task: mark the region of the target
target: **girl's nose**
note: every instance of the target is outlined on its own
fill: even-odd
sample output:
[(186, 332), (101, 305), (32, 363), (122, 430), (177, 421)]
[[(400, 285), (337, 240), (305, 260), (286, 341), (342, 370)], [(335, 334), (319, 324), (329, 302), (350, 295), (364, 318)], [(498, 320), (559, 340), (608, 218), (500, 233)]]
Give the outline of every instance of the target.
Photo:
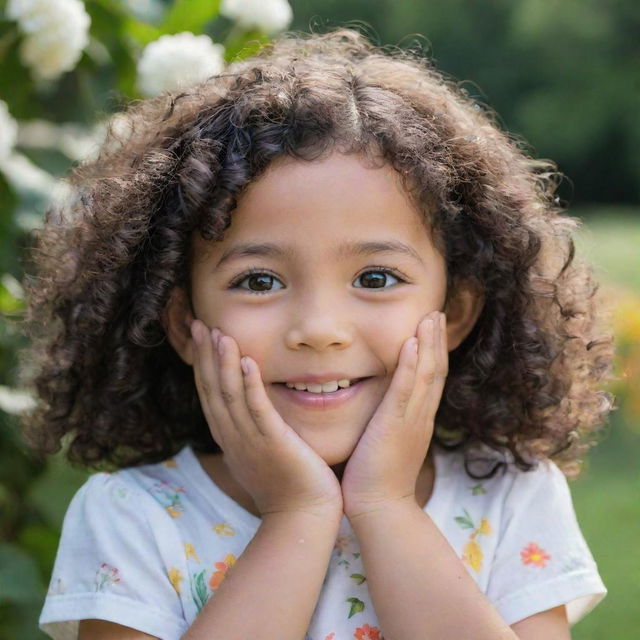
[(296, 350), (306, 347), (321, 351), (329, 348), (340, 349), (348, 348), (352, 341), (351, 323), (346, 317), (346, 313), (339, 308), (334, 295), (323, 293), (313, 296), (307, 292), (304, 301), (300, 301), (295, 312), (290, 314), (285, 339), (288, 348)]
[(347, 348), (351, 344), (351, 340), (349, 332), (338, 324), (335, 319), (332, 320), (325, 318), (316, 317), (305, 321), (298, 322), (291, 326), (287, 332), (285, 341), (287, 347), (294, 350), (298, 350), (307, 347), (317, 351), (322, 351), (330, 348), (339, 349)]

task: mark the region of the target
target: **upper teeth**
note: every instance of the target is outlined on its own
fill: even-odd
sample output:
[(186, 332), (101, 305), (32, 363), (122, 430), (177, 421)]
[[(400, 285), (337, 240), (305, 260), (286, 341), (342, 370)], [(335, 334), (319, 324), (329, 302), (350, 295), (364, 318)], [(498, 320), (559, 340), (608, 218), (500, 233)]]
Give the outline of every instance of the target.
[(290, 388), (294, 388), (297, 390), (305, 390), (313, 393), (332, 392), (336, 391), (338, 387), (345, 388), (350, 386), (350, 380), (346, 379), (342, 379), (337, 381), (330, 381), (323, 383), (286, 382), (286, 386)]

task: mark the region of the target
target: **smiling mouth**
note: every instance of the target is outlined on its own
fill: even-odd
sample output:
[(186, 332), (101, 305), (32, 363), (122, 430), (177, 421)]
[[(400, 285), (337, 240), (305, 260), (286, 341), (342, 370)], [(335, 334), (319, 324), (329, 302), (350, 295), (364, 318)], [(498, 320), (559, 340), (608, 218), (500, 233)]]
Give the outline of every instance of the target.
[[(319, 395), (327, 393), (334, 393), (336, 392), (313, 392), (306, 390), (298, 390), (287, 387), (287, 382), (276, 382), (275, 385), (283, 386), (288, 389), (292, 391), (298, 391), (302, 393), (308, 393), (316, 395)], [(335, 391), (339, 391), (342, 389), (347, 389), (354, 386), (359, 383), (363, 381), (368, 380), (374, 376), (370, 376), (368, 377), (364, 377), (351, 380), (349, 387), (340, 387)]]

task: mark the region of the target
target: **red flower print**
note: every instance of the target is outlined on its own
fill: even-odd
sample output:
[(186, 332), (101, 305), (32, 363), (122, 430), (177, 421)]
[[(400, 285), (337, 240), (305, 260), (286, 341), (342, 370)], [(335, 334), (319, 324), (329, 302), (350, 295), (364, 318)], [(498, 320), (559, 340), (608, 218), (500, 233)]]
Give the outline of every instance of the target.
[(376, 627), (371, 627), (367, 624), (365, 624), (361, 627), (358, 627), (355, 632), (353, 637), (357, 640), (382, 640), (380, 634), (380, 630)]
[(332, 632), (326, 636), (324, 640), (333, 640), (335, 636), (335, 632)]
[(522, 562), (526, 565), (532, 565), (536, 567), (545, 567), (547, 562), (552, 558), (547, 553), (534, 542), (530, 542), (520, 553)]
[(116, 567), (111, 566), (106, 563), (102, 563), (96, 573), (95, 579), (96, 591), (103, 591), (112, 585), (120, 582), (119, 571)]
[(223, 562), (217, 562), (214, 564), (216, 571), (213, 572), (209, 580), (209, 587), (213, 590), (217, 589), (226, 576), (230, 568), (235, 564), (236, 558), (233, 554), (227, 554)]

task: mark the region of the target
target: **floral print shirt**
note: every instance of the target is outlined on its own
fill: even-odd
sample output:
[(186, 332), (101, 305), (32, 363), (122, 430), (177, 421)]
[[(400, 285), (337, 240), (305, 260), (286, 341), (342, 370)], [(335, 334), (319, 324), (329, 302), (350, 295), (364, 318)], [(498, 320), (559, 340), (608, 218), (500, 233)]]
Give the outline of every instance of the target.
[[(67, 511), (49, 589), (39, 621), (40, 629), (56, 640), (77, 639), (78, 619), (95, 618), (117, 622), (164, 640), (179, 640), (225, 579), (259, 527), (261, 521), (221, 491), (204, 470), (189, 445), (165, 462), (94, 475), (78, 490)], [(441, 451), (434, 443), (435, 485), (425, 509), (451, 545), (468, 571), (508, 625), (537, 613), (565, 603), (570, 625), (575, 624), (603, 599), (607, 592), (577, 522), (566, 478), (553, 462), (540, 463), (537, 469), (525, 473), (510, 465), (505, 473), (480, 482), (466, 475), (462, 453)], [(344, 515), (322, 588), (305, 640), (385, 640), (368, 591), (366, 572), (350, 523)]]

